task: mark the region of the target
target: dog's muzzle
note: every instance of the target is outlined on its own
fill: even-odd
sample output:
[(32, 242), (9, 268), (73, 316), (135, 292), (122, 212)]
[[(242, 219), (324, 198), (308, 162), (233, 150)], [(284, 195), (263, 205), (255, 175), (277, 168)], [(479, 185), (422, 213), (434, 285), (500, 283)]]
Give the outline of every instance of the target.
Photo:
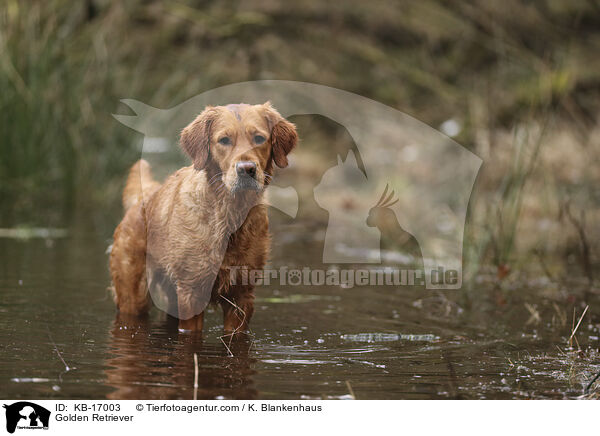
[(241, 161), (236, 164), (236, 170), (238, 177), (247, 177), (256, 178), (257, 167), (255, 163), (250, 161)]
[(234, 192), (245, 190), (252, 190), (257, 191), (261, 189), (257, 180), (256, 181), (257, 171), (257, 167), (256, 163), (249, 161), (241, 161), (236, 164), (237, 179), (233, 187), (232, 192), (236, 193)]

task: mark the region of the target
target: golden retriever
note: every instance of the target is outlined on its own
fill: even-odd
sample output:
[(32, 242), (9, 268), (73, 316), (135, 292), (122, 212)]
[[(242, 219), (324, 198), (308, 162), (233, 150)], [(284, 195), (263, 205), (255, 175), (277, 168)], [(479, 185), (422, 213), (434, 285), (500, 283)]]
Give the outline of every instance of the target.
[(141, 160), (131, 168), (123, 195), (124, 217), (115, 231), (110, 266), (115, 302), (121, 314), (142, 315), (150, 309), (149, 287), (155, 282), (168, 283), (169, 313), (178, 317), (180, 330), (202, 331), (203, 311), (209, 302), (220, 304), (224, 311), (224, 331), (235, 333), (246, 329), (253, 313), (253, 286), (230, 276), (232, 266), (261, 270), (267, 260), (270, 244), (266, 206), (263, 202), (263, 193), (272, 178), (273, 163), (281, 168), (288, 166), (287, 156), (297, 143), (298, 138), (294, 124), (284, 119), (268, 102), (261, 105), (240, 104), (207, 108), (181, 132), (180, 145), (194, 163), (170, 175), (162, 185), (152, 179), (148, 162)]

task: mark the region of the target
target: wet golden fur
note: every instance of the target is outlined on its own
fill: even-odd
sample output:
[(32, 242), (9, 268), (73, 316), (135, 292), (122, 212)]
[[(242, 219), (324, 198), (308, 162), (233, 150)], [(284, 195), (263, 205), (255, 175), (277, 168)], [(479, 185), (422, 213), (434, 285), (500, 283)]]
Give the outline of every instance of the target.
[[(132, 166), (123, 195), (125, 216), (115, 231), (110, 266), (117, 307), (122, 314), (142, 315), (150, 308), (148, 281), (167, 284), (170, 308), (168, 313), (178, 313), (180, 329), (202, 331), (203, 311), (207, 302), (202, 289), (209, 289), (210, 302), (221, 304), (224, 312), (224, 329), (230, 332), (246, 330), (253, 312), (253, 286), (231, 283), (229, 266), (243, 266), (252, 269), (262, 269), (267, 259), (270, 245), (266, 207), (262, 200), (264, 189), (272, 178), (273, 163), (280, 167), (288, 166), (287, 155), (297, 143), (295, 126), (285, 119), (268, 103), (261, 105), (232, 105), (224, 107), (208, 107), (181, 133), (180, 145), (194, 163), (174, 173), (161, 185), (152, 179), (148, 163), (142, 160)], [(256, 163), (255, 175), (250, 179), (239, 176), (235, 166), (240, 162)]]

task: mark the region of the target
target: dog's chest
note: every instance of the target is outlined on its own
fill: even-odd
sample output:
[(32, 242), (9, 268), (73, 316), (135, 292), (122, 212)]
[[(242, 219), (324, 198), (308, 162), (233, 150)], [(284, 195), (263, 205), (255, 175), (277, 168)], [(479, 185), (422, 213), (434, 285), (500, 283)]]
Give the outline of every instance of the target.
[(270, 245), (270, 240), (268, 230), (268, 220), (266, 212), (262, 207), (257, 210), (250, 213), (242, 226), (230, 235), (223, 263), (224, 266), (241, 266), (251, 268), (262, 268), (267, 258)]

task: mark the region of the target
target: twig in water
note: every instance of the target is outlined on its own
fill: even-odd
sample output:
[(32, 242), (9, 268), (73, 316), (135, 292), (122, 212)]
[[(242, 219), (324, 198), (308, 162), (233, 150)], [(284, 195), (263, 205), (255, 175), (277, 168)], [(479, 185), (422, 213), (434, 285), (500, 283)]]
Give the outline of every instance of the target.
[(351, 396), (353, 400), (355, 400), (357, 399), (349, 381), (347, 379), (345, 382)]
[[(243, 326), (246, 318), (246, 312), (234, 302), (225, 297), (226, 296), (221, 295), (221, 299), (222, 298), (234, 307), (236, 315), (237, 315), (241, 322), (234, 330), (233, 332), (220, 336), (219, 338), (226, 348), (230, 357), (235, 357), (230, 348), (234, 335), (240, 331), (241, 326)], [(223, 338), (229, 335), (229, 344), (226, 344)], [(243, 314), (243, 318), (239, 317), (238, 311)]]
[(556, 347), (560, 353), (567, 357), (568, 357), (568, 354), (561, 349), (557, 344)]
[(65, 370), (59, 373), (58, 379), (62, 384), (62, 375), (67, 372), (71, 370), (76, 368), (72, 367), (74, 368), (69, 367), (59, 350), (51, 335), (48, 325), (46, 325), (46, 328), (49, 339), (53, 346), (55, 351), (65, 367)]
[(65, 367), (65, 372), (67, 372), (71, 370), (71, 369), (67, 364), (63, 358), (56, 344), (52, 338), (48, 326), (46, 326), (48, 336), (58, 356), (64, 365)]
[(572, 343), (572, 340), (578, 329), (580, 325), (582, 320), (586, 313), (589, 307), (589, 305), (587, 305), (582, 314), (577, 324), (573, 330), (568, 342), (570, 347)]
[(219, 338), (228, 351), (229, 357), (234, 357), (234, 355), (231, 351), (231, 350), (228, 345), (227, 345), (223, 339), (223, 338), (225, 335), (221, 336)]
[(193, 399), (197, 401), (198, 381), (198, 375), (199, 371), (198, 364), (198, 360), (197, 353), (194, 353), (194, 394)]
[(600, 372), (597, 373), (595, 377), (591, 380), (585, 389), (585, 393), (587, 394), (592, 386), (600, 377)]

